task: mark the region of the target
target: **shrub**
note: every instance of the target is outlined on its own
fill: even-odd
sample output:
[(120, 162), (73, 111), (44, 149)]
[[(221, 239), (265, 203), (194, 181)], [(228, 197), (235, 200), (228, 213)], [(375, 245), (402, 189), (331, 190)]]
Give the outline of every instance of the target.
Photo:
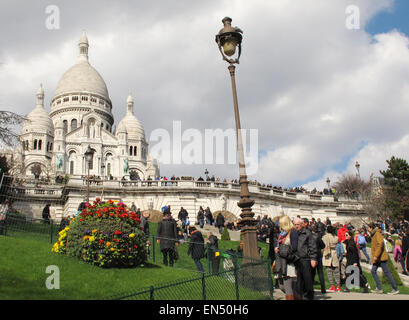
[(221, 240), (230, 240), (230, 237), (227, 227), (224, 227), (223, 232), (222, 230)]
[(92, 206), (87, 206), (76, 218), (71, 221), (70, 226), (61, 231), (59, 240), (53, 247), (52, 252), (65, 253), (70, 256), (78, 258), (88, 263), (94, 264), (101, 267), (131, 267), (136, 266), (145, 262), (147, 258), (147, 239), (140, 225), (140, 221), (136, 214), (128, 210), (123, 203), (115, 203), (110, 200), (103, 204), (98, 198)]

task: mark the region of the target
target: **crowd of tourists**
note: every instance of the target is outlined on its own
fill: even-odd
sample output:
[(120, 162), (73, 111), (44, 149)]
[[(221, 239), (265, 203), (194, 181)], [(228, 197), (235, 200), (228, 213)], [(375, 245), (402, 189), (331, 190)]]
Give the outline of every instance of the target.
[[(407, 264), (409, 241), (409, 233), (408, 222), (404, 220), (394, 223), (379, 221), (365, 225), (358, 229), (354, 228), (351, 223), (342, 224), (338, 223), (332, 224), (328, 217), (325, 222), (318, 220), (298, 217), (292, 220), (288, 216), (282, 215), (269, 228), (268, 234), (270, 245), (269, 255), (271, 259), (276, 281), (276, 287), (281, 289), (285, 294), (287, 300), (300, 300), (304, 299), (311, 300), (315, 297), (313, 287), (315, 275), (318, 274), (321, 289), (321, 293), (348, 291), (350, 290), (346, 281), (347, 277), (359, 270), (359, 285), (365, 293), (382, 293), (382, 284), (376, 271), (381, 267), (393, 290), (388, 294), (398, 294), (399, 292), (395, 281), (388, 266), (389, 253), (393, 253), (394, 260), (402, 265), (403, 274), (407, 275)], [(371, 290), (367, 280), (362, 271), (361, 263), (364, 259), (372, 265), (371, 274), (377, 286)], [(395, 232), (398, 228), (398, 239), (393, 240), (389, 232), (393, 227)], [(324, 267), (327, 274), (330, 288), (326, 287), (324, 277)], [(371, 242), (371, 259), (366, 250), (367, 242)], [(347, 268), (351, 265), (355, 268)]]

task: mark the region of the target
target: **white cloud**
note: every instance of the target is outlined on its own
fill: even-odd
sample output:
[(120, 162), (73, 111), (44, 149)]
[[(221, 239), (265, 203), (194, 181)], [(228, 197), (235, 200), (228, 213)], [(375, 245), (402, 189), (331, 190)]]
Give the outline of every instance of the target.
[[(32, 110), (38, 85), (42, 82), (46, 92), (46, 101), (50, 101), (60, 76), (75, 62), (77, 54), (77, 40), (85, 27), (90, 43), (90, 62), (105, 79), (114, 107), (116, 124), (125, 115), (125, 100), (130, 90), (135, 98), (135, 113), (145, 127), (147, 135), (156, 128), (163, 128), (172, 133), (172, 124), (176, 119), (182, 121), (182, 130), (194, 127), (204, 133), (204, 128), (224, 130), (235, 127), (230, 82), (227, 66), (221, 59), (213, 36), (222, 28), (221, 19), (227, 15), (233, 17), (233, 24), (244, 30), (243, 51), (241, 61), (236, 70), (236, 76), (242, 127), (258, 129), (259, 147), (262, 153), (257, 174), (251, 177), (267, 183), (289, 185), (297, 182), (322, 183), (328, 174), (334, 176), (352, 168), (355, 160), (361, 161), (362, 175), (377, 172), (383, 167), (391, 152), (397, 153), (408, 145), (400, 142), (409, 134), (409, 130), (403, 120), (409, 118), (409, 38), (395, 31), (373, 37), (365, 32), (364, 26), (378, 11), (391, 9), (394, 1), (382, 0), (355, 0), (361, 11), (361, 29), (352, 31), (345, 28), (345, 8), (351, 1), (310, 0), (306, 1), (281, 0), (231, 1), (224, 0), (195, 3), (188, 1), (157, 5), (141, 1), (125, 2), (120, 6), (106, 1), (106, 6), (93, 2), (99, 9), (91, 15), (91, 4), (80, 13), (64, 5), (61, 9), (62, 19), (60, 31), (52, 33), (29, 28), (37, 24), (29, 19), (39, 19), (43, 28), (44, 13), (34, 16), (29, 12), (23, 25), (4, 33), (3, 39), (14, 36), (14, 41), (1, 52), (0, 80), (2, 84), (0, 103), (1, 108), (17, 108), (24, 115)], [(202, 174), (205, 167), (218, 176), (237, 177), (238, 169), (233, 166), (196, 166), (170, 165), (161, 167), (162, 174)], [(7, 20), (0, 23), (0, 30), (6, 28)], [(365, 155), (372, 147), (376, 156)], [(20, 48), (26, 40), (28, 50), (24, 51)], [(388, 151), (386, 146), (396, 146)]]

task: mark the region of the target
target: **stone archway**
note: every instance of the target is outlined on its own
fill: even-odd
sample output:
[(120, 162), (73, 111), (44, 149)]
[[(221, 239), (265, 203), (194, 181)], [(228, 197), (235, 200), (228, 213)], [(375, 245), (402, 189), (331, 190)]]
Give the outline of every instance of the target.
[(232, 222), (237, 220), (241, 217), (238, 217), (231, 212), (226, 210), (219, 210), (212, 213), (214, 219), (216, 219), (219, 213), (223, 213), (222, 214), (224, 217), (225, 215), (229, 222)]
[(149, 222), (157, 223), (161, 221), (162, 221), (163, 217), (163, 213), (161, 211), (155, 210), (146, 210), (142, 211), (142, 214), (147, 212), (151, 213), (150, 214)]

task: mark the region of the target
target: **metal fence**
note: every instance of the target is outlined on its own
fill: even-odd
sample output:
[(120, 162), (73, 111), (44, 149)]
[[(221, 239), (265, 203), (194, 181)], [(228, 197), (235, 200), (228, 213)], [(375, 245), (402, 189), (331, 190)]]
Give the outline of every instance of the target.
[(209, 273), (201, 273), (196, 276), (192, 276), (182, 280), (174, 282), (163, 283), (159, 285), (136, 289), (130, 292), (125, 292), (106, 298), (112, 300), (273, 300), (273, 289), (269, 263), (267, 260), (248, 259), (242, 259), (247, 262), (240, 264), (237, 256), (232, 256), (223, 254), (222, 264), (231, 266), (215, 274)]
[(47, 220), (29, 217), (16, 213), (6, 213), (4, 220), (0, 221), (0, 235), (23, 238), (27, 238), (45, 241), (49, 241), (51, 243), (55, 242), (58, 238), (58, 234), (60, 230), (65, 226), (57, 221), (51, 220)]

